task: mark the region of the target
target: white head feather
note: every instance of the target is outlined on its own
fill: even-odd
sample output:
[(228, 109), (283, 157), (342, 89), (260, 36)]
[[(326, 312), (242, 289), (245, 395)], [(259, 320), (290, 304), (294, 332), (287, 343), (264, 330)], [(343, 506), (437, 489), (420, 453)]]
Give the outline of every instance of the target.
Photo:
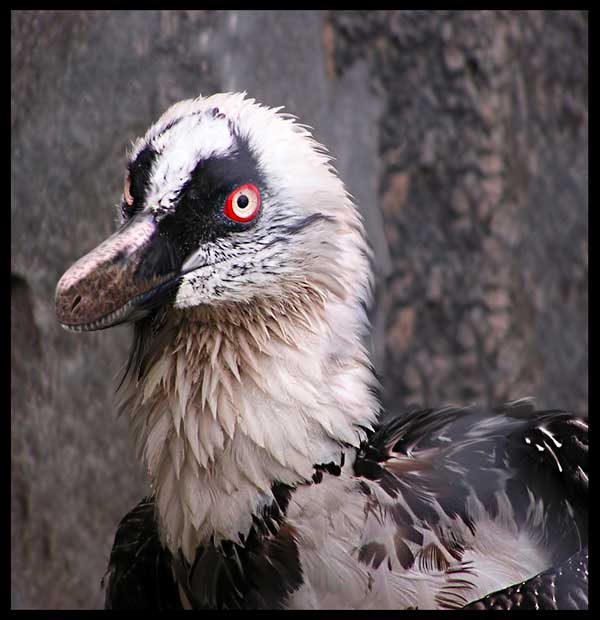
[(159, 340), (142, 377), (126, 386), (123, 408), (130, 414), (135, 441), (156, 487), (157, 505), (167, 544), (192, 559), (196, 546), (208, 537), (236, 539), (251, 527), (251, 515), (272, 499), (271, 486), (274, 481), (292, 484), (310, 479), (314, 463), (338, 460), (343, 447), (357, 446), (377, 414), (377, 403), (371, 389), (374, 381), (362, 339), (368, 326), (365, 311), (370, 291), (369, 253), (360, 216), (324, 150), (293, 117), (260, 105), (240, 94), (225, 93), (178, 103), (170, 108), (133, 147), (132, 160), (149, 144), (157, 154), (150, 173), (145, 208), (162, 217), (174, 208), (177, 195), (201, 159), (228, 156), (240, 137), (246, 141), (265, 182), (260, 215), (253, 226), (234, 234), (204, 242), (188, 255), (169, 321), (171, 338)]

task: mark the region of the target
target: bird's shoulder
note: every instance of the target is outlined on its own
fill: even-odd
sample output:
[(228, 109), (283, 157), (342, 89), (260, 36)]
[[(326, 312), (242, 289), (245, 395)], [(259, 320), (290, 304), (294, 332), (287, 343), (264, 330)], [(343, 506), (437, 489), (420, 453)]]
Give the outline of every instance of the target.
[(588, 464), (588, 427), (585, 419), (563, 410), (537, 410), (531, 400), (523, 399), (491, 409), (479, 407), (431, 409), (417, 410), (385, 419), (361, 446), (354, 464), (354, 474), (374, 483), (390, 498), (401, 497), (416, 519), (435, 527), (445, 516), (451, 519), (458, 517), (470, 528), (474, 528), (474, 504), (478, 502), (492, 520), (507, 509), (518, 526), (532, 525), (537, 506), (542, 526), (552, 538), (564, 541), (556, 550), (562, 561), (587, 541)]

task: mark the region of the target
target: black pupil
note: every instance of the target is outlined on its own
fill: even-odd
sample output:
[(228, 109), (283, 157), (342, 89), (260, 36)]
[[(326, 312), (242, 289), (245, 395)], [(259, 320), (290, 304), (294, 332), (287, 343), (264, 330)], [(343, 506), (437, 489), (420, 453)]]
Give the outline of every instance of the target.
[(247, 196), (243, 194), (237, 198), (237, 203), (238, 207), (242, 208), (242, 209), (248, 206), (249, 202), (249, 200)]

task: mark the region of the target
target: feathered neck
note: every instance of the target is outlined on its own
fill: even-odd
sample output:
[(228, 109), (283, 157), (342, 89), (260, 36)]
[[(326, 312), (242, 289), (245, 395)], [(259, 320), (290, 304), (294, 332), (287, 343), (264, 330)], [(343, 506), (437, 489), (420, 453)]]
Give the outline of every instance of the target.
[(356, 448), (375, 419), (378, 405), (372, 390), (375, 381), (366, 352), (359, 339), (366, 320), (362, 306), (339, 295), (323, 294), (319, 289), (302, 286), (279, 301), (265, 299), (252, 303), (202, 307), (184, 311), (172, 311), (158, 332), (140, 354), (140, 371), (127, 383), (121, 409), (129, 413), (134, 441), (152, 482), (163, 540), (173, 553), (181, 549), (188, 561), (192, 561), (197, 547), (209, 539), (239, 541), (252, 527), (252, 516), (273, 501), (272, 487), (275, 482), (293, 485), (311, 480), (314, 464), (340, 460), (342, 451)]

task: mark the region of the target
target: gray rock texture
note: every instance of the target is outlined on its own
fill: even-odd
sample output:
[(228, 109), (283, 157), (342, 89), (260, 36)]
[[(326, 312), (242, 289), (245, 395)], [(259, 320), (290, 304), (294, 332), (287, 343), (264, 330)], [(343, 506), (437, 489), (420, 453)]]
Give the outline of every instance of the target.
[(384, 107), (379, 124), (379, 197), (392, 264), (384, 286), (382, 312), (385, 317), (384, 399), (389, 409), (401, 404), (493, 402), (533, 395), (541, 406), (569, 408), (587, 414), (587, 185), (588, 151), (587, 13), (574, 11), (524, 12), (395, 11), (333, 14), (330, 19), (334, 35), (334, 68), (340, 76), (361, 59), (366, 59)]
[(113, 206), (120, 196), (126, 148), (165, 108), (179, 99), (225, 90), (244, 90), (265, 104), (284, 107), (310, 125), (336, 158), (338, 170), (363, 211), (374, 250), (378, 287), (372, 314), (374, 360), (383, 382), (383, 400), (391, 411), (415, 405), (487, 403), (534, 395), (540, 405), (569, 408), (587, 416), (588, 17), (583, 11), (516, 12), (370, 11), (365, 12), (165, 11), (56, 12), (14, 11), (11, 16), (12, 84), (11, 240), (12, 608), (101, 608), (103, 598), (100, 585), (118, 520), (149, 490), (128, 439), (125, 421), (114, 418), (115, 377), (125, 361), (129, 339), (127, 327), (83, 335), (67, 333), (56, 324), (53, 303), (55, 283), (68, 266), (110, 233), (114, 226)]

